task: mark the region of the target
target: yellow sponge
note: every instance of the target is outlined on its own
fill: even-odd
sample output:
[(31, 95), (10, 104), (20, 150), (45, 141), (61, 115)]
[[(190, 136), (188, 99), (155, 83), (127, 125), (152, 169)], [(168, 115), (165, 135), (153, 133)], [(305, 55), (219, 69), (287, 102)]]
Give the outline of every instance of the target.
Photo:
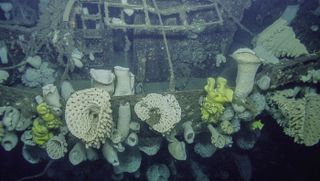
[(47, 127), (41, 124), (38, 120), (34, 120), (33, 122), (33, 126), (31, 131), (33, 138), (33, 140), (36, 144), (41, 146), (44, 147), (48, 140), (52, 137), (53, 137), (53, 134), (49, 131)]
[(207, 80), (207, 84), (205, 85), (204, 89), (207, 93), (207, 96), (205, 97), (201, 107), (201, 111), (202, 119), (207, 122), (216, 123), (218, 122), (218, 118), (223, 114), (224, 110), (224, 104), (230, 102), (232, 102), (233, 96), (233, 90), (227, 87), (227, 81), (225, 78), (219, 77), (217, 79), (217, 86), (215, 89), (215, 79), (211, 77), (210, 76)]

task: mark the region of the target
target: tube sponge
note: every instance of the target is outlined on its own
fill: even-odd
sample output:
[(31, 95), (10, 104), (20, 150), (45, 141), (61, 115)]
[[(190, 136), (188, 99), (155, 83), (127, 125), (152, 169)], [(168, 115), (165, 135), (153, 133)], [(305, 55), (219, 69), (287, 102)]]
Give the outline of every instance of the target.
[(257, 71), (259, 67), (262, 62), (260, 58), (256, 56), (255, 52), (247, 48), (241, 48), (237, 50), (230, 56), (234, 59), (235, 59), (238, 64), (235, 93), (236, 96), (241, 99), (245, 99), (251, 92), (253, 88), (255, 76)]
[(157, 154), (161, 147), (162, 139), (161, 137), (154, 137), (152, 138), (140, 138), (143, 140), (140, 140), (139, 145), (139, 150), (143, 152), (149, 156), (152, 156)]
[(203, 158), (208, 158), (212, 156), (215, 152), (217, 149), (211, 142), (205, 143), (199, 142), (194, 145), (194, 151)]
[(20, 118), (20, 114), (19, 109), (18, 111), (15, 107), (7, 106), (3, 106), (5, 107), (0, 107), (0, 115), (3, 115), (3, 124), (6, 128), (6, 130), (11, 131), (15, 130), (17, 125)]
[(249, 96), (250, 100), (252, 100), (254, 106), (255, 114), (256, 115), (258, 115), (262, 113), (262, 111), (264, 111), (267, 106), (266, 100), (265, 96), (257, 92), (255, 93), (254, 93)]
[(114, 167), (114, 171), (116, 174), (125, 173), (123, 172), (132, 173), (137, 172), (140, 167), (141, 163), (141, 154), (139, 150), (135, 147), (131, 147), (131, 148), (126, 149), (126, 151), (121, 153), (119, 153), (119, 160), (120, 164), (119, 165)]
[(117, 81), (116, 87), (115, 89), (114, 96), (131, 95), (135, 94), (134, 93), (134, 76), (129, 70), (129, 68), (128, 68), (117, 66), (114, 67), (114, 71)]
[(205, 132), (197, 135), (197, 140), (195, 144), (194, 145), (193, 149), (195, 153), (199, 155), (203, 158), (208, 158), (210, 157), (216, 152), (217, 148), (217, 147), (212, 144), (211, 141), (211, 137), (210, 133), (206, 132)]
[(98, 160), (99, 156), (98, 158), (98, 153), (92, 148), (87, 148), (86, 151), (86, 157), (89, 161), (93, 161)]
[(106, 90), (112, 95), (114, 91), (114, 84), (115, 76), (111, 70), (101, 69), (90, 69), (91, 82), (93, 86), (93, 87), (105, 89)]
[(259, 78), (256, 82), (258, 87), (262, 90), (266, 90), (269, 89), (271, 82), (271, 78), (267, 75), (263, 75), (263, 76)]
[(74, 89), (72, 85), (69, 81), (63, 81), (61, 85), (61, 95), (64, 100), (67, 101), (68, 99), (75, 90)]
[(60, 99), (60, 95), (56, 86), (52, 84), (48, 84), (42, 87), (43, 95), (45, 102), (51, 106), (59, 108), (61, 107)]
[(106, 141), (103, 146), (102, 148), (102, 152), (104, 157), (110, 164), (114, 166), (118, 166), (119, 164), (118, 154), (111, 144), (107, 141)]
[(30, 146), (34, 146), (37, 144), (33, 141), (33, 137), (32, 132), (31, 130), (28, 130), (24, 131), (20, 138), (22, 142), (26, 145)]
[(72, 165), (77, 165), (86, 160), (87, 159), (86, 155), (86, 151), (85, 147), (82, 143), (78, 142), (79, 143), (76, 143), (70, 151), (68, 155), (69, 160)]
[(18, 131), (23, 131), (27, 129), (32, 123), (31, 117), (27, 117), (29, 118), (25, 117), (22, 113), (20, 116), (20, 118), (17, 124), (16, 123), (16, 127), (15, 130)]
[(129, 127), (132, 131), (134, 131), (139, 132), (140, 130), (140, 123), (136, 122), (132, 122), (131, 120)]
[(118, 144), (113, 144), (113, 146), (116, 150), (116, 151), (120, 152), (124, 152), (126, 148), (124, 146), (122, 143), (116, 143)]
[(147, 179), (149, 181), (167, 181), (169, 179), (170, 175), (170, 171), (168, 167), (164, 164), (153, 164), (148, 168), (146, 173)]
[(117, 127), (117, 130), (120, 132), (121, 136), (121, 141), (125, 140), (127, 137), (129, 133), (129, 128), (131, 117), (131, 111), (129, 102), (124, 103), (126, 104), (120, 104), (119, 107)]
[(64, 136), (61, 133), (60, 135), (52, 137), (47, 143), (46, 146), (46, 150), (48, 154), (48, 156), (52, 159), (59, 159), (63, 157), (67, 151), (67, 143)]
[(122, 140), (121, 134), (119, 130), (117, 129), (113, 129), (112, 132), (110, 139), (112, 142), (112, 143), (117, 144), (121, 142)]
[(185, 142), (176, 140), (177, 141), (172, 142), (168, 144), (168, 148), (169, 152), (175, 159), (180, 160), (186, 160), (187, 157), (186, 150)]
[(184, 122), (182, 126), (184, 130), (184, 140), (189, 144), (193, 143), (195, 137), (195, 133), (192, 127), (192, 123), (191, 121), (188, 121)]
[(230, 144), (230, 142), (225, 135), (220, 134), (216, 128), (214, 128), (211, 124), (207, 124), (209, 125), (207, 126), (211, 134), (211, 140), (212, 144), (218, 148), (220, 148), (220, 149), (224, 147), (229, 144)]
[(5, 151), (10, 151), (17, 145), (18, 141), (18, 136), (13, 132), (7, 132), (3, 138), (1, 142), (1, 144)]
[(22, 150), (22, 154), (24, 159), (30, 163), (32, 164), (36, 164), (40, 162), (41, 160), (46, 158), (47, 156), (47, 155), (44, 150), (39, 147), (35, 146), (31, 146), (27, 145), (24, 144)]
[(136, 133), (132, 132), (133, 133), (130, 133), (126, 140), (127, 145), (131, 146), (132, 147), (137, 145), (138, 143), (138, 135)]

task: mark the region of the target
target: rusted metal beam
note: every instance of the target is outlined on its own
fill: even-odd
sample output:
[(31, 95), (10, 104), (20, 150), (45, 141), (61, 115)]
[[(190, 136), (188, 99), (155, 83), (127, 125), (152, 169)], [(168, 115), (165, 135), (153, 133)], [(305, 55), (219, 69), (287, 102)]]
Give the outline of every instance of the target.
[[(204, 90), (194, 90), (192, 91), (185, 91), (171, 92), (169, 93), (175, 96), (179, 103), (182, 110), (182, 120), (198, 120), (200, 117), (200, 109), (199, 98), (204, 94)], [(27, 100), (31, 103), (35, 104), (34, 98), (38, 95), (42, 95), (42, 92), (40, 88), (35, 89), (29, 88), (9, 87), (0, 85), (0, 106), (10, 105), (14, 106), (23, 100)], [(138, 95), (122, 96), (112, 96), (111, 101), (112, 108), (115, 119), (117, 116), (118, 108), (121, 103), (129, 102), (133, 110), (134, 105), (144, 97), (147, 95), (145, 94), (136, 94)], [(138, 118), (133, 114), (133, 120), (138, 121)], [(163, 93), (163, 95), (170, 94), (166, 92)]]
[(267, 65), (263, 66), (261, 71), (257, 74), (257, 80), (264, 75), (270, 76), (271, 80), (270, 89), (275, 89), (293, 83), (302, 83), (301, 79), (301, 75), (305, 75), (307, 74), (309, 70), (316, 69), (320, 69), (320, 52), (316, 52), (318, 53), (315, 53), (299, 57), (292, 60), (286, 59), (280, 61), (280, 63), (276, 64)]

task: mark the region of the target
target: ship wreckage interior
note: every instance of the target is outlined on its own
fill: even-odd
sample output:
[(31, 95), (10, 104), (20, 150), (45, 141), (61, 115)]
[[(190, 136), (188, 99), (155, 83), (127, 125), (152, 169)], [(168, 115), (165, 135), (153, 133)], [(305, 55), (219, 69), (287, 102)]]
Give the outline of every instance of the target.
[[(57, 0), (0, 0), (0, 104), (1, 180), (146, 180), (150, 181), (181, 180), (270, 180), (272, 171), (279, 179), (292, 180), (309, 180), (320, 175), (316, 170), (320, 165), (319, 156), (315, 157), (315, 149), (319, 150), (320, 128), (320, 98), (319, 91), (320, 71), (319, 48), (320, 2), (313, 0), (308, 1), (298, 0), (271, 1), (252, 0)], [(302, 168), (304, 164), (316, 165), (311, 168)], [(11, 170), (17, 170), (15, 174), (6, 174)], [(292, 170), (301, 169), (299, 174)]]

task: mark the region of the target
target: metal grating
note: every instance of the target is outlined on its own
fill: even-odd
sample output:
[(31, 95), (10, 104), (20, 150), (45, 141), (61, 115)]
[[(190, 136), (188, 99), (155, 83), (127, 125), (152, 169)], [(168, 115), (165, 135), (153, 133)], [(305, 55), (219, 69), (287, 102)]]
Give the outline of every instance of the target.
[[(223, 20), (217, 3), (204, 4), (198, 5), (190, 5), (182, 4), (178, 6), (165, 9), (158, 9), (149, 5), (148, 4), (147, 0), (141, 0), (141, 4), (126, 4), (110, 2), (110, 0), (106, 0), (104, 3), (105, 14), (105, 18), (104, 20), (106, 25), (114, 29), (128, 29), (151, 30), (160, 30), (162, 29), (166, 31), (179, 31), (192, 30), (198, 28), (199, 26), (204, 27), (215, 25), (223, 25)], [(200, 23), (191, 23), (187, 20), (190, 19), (191, 13), (196, 13), (202, 11), (215, 11), (218, 17), (216, 20)], [(157, 16), (158, 12), (162, 16), (177, 16), (179, 20), (178, 21), (183, 23), (177, 25), (170, 25), (152, 24), (150, 20), (150, 16), (153, 15)], [(125, 15), (124, 11), (127, 9), (133, 10), (135, 12), (142, 12), (144, 17), (144, 24), (130, 24), (126, 23), (125, 19)], [(110, 8), (119, 9), (121, 13), (120, 17), (111, 17), (110, 13)], [(114, 18), (118, 19), (114, 22)]]

